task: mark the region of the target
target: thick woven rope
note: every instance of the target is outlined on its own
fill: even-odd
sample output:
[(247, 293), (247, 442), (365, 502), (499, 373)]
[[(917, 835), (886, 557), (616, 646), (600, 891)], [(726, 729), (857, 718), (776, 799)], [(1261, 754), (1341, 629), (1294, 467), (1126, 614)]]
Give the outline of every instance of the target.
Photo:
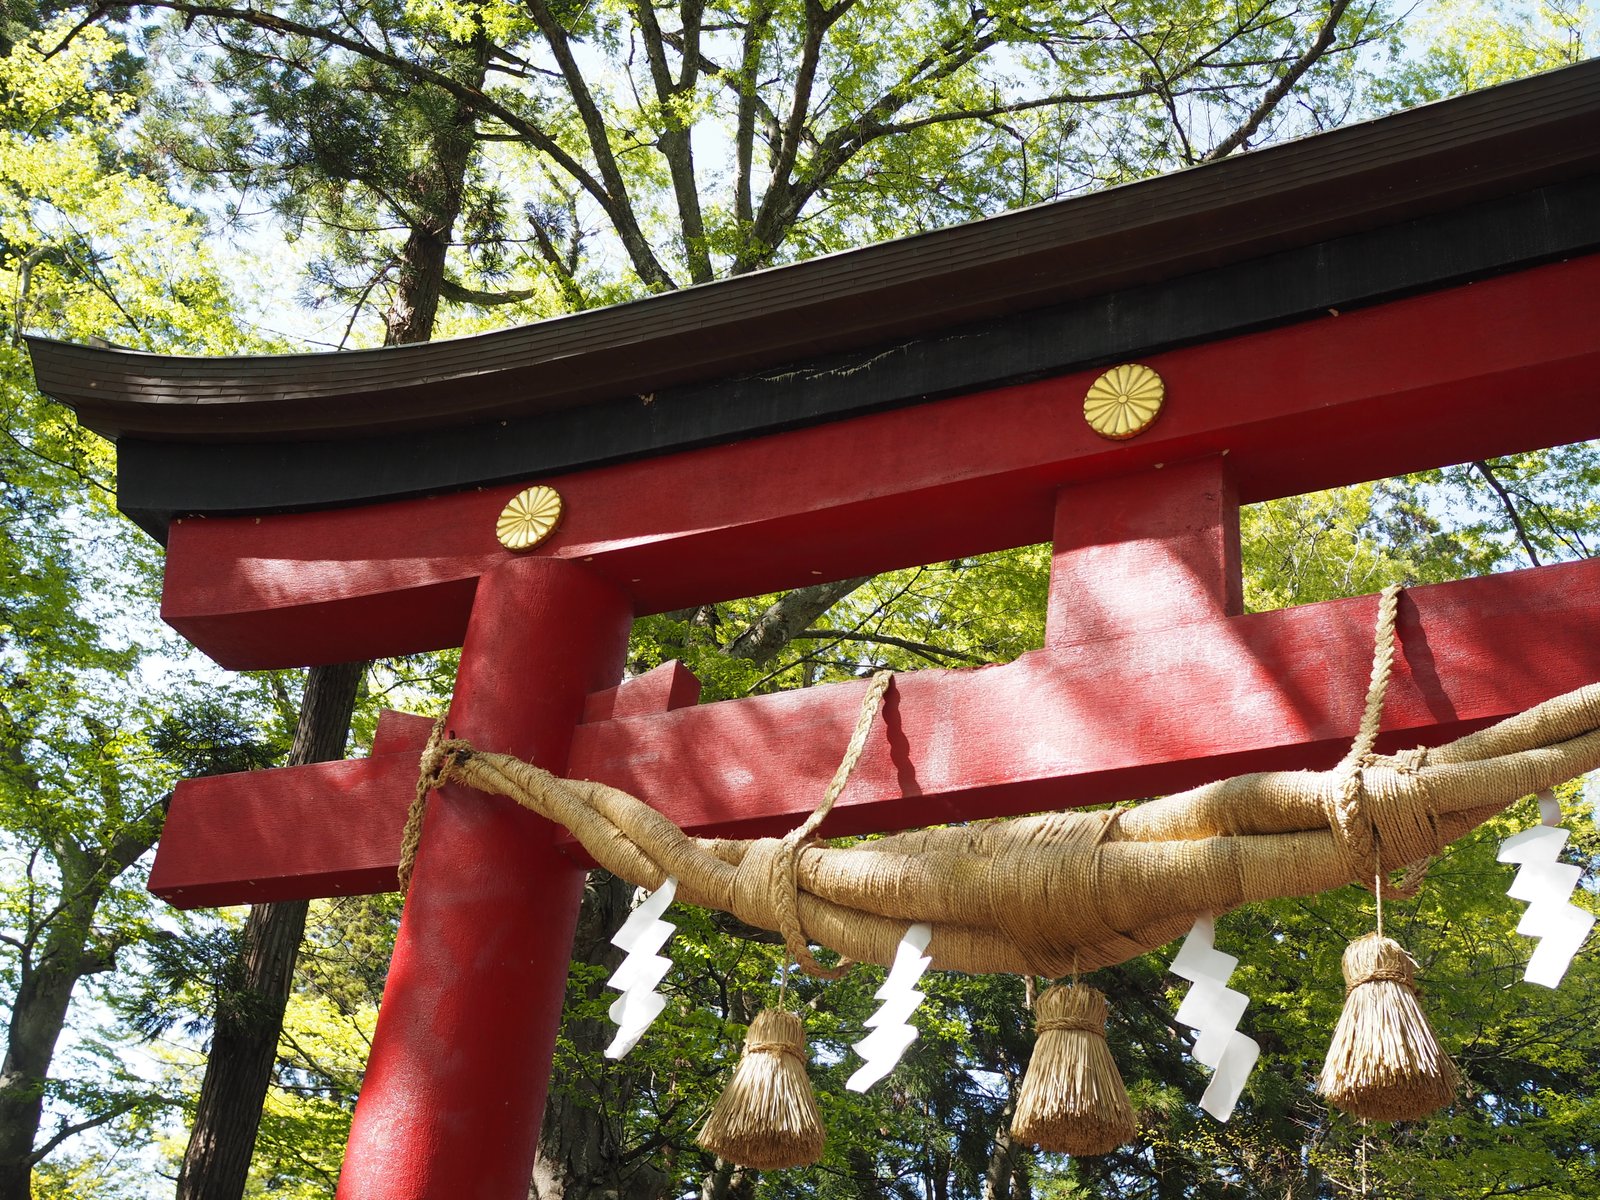
[[(1350, 755), (1331, 772), (1282, 771), (1243, 775), (1118, 811), (1066, 812), (906, 833), (839, 849), (807, 842), (816, 826), (788, 839), (695, 839), (639, 799), (597, 782), (561, 779), (507, 755), (480, 752), (459, 741), (440, 741), (426, 758), (425, 784), (448, 778), (510, 799), (567, 827), (598, 864), (636, 885), (652, 889), (676, 876), (679, 900), (732, 913), (744, 922), (834, 950), (850, 960), (889, 965), (909, 922), (932, 922), (932, 967), (974, 973), (1011, 972), (1055, 978), (1125, 961), (1180, 937), (1198, 917), (1266, 899), (1314, 894), (1419, 864), (1514, 801), (1600, 766), (1600, 685), (1588, 685), (1442, 747), (1387, 756), (1370, 753), (1388, 667), (1375, 663), (1367, 716)], [(1393, 619), (1380, 604), (1377, 659), (1392, 655)]]

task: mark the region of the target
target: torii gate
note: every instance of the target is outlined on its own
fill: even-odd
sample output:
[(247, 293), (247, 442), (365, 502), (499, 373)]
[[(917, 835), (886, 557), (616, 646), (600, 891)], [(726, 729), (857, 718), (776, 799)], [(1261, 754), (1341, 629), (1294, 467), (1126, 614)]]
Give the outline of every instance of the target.
[[(693, 832), (746, 836), (787, 830), (817, 802), (853, 724), (864, 685), (848, 683), (696, 707), (698, 682), (675, 664), (617, 686), (634, 616), (1044, 540), (1054, 541), (1045, 647), (1005, 666), (901, 675), (827, 834), (893, 829), (1159, 794), (1242, 771), (1332, 764), (1357, 724), (1370, 656), (1370, 597), (1246, 615), (1240, 603), (1239, 504), (1600, 435), (1600, 62), (1146, 183), (669, 296), (461, 342), (333, 356), (191, 361), (33, 341), (40, 385), (119, 443), (120, 506), (169, 545), (163, 616), (211, 657), (236, 669), (307, 665), (465, 645), (448, 724), (474, 744), (632, 791)], [(450, 786), (432, 802), (338, 1193), (347, 1200), (523, 1196), (530, 1176), (584, 869), (564, 831), (505, 802)], [(392, 889), (400, 834), (426, 722), (388, 715), (369, 759), (191, 781), (176, 792), (150, 887), (183, 907)], [(1439, 742), (1600, 677), (1600, 564), (1592, 560), (1408, 590), (1385, 724), (1389, 742)], [(1168, 397), (1158, 421), (1119, 442), (1085, 423), (1083, 398), (1105, 365), (1133, 360), (1158, 372)], [(496, 541), (498, 514), (530, 482), (554, 488), (566, 513), (553, 537), (523, 554)]]

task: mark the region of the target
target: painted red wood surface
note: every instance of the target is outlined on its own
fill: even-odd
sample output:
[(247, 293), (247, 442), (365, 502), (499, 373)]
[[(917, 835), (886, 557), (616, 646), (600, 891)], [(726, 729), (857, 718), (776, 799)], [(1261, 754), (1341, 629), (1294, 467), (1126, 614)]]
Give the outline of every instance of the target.
[[(527, 1195), (585, 871), (554, 848), (555, 826), (504, 800), (449, 785), (431, 799), (338, 1188), (340, 1200), (440, 1200), (471, 1196), (506, 1200)], [(450, 728), (470, 741), (564, 771), (571, 734), (589, 695), (620, 677), (633, 613), (622, 593), (581, 566), (556, 560), (522, 559), (485, 574), (479, 583), (448, 720)]]
[[(1110, 444), (1089, 432), (1080, 405), (1093, 371), (550, 480), (567, 504), (563, 527), (536, 555), (581, 561), (628, 593), (643, 613), (1049, 539), (1058, 489), (1228, 451), (1239, 498), (1246, 502), (1599, 435), (1600, 254), (1496, 279), (1149, 358), (1168, 383), (1168, 408), (1149, 431), (1128, 443)], [(516, 485), (358, 509), (234, 519), (186, 519), (172, 527), (163, 615), (223, 665), (243, 668), (311, 664), (460, 644), (477, 576), (509, 558), (492, 535), (496, 516)]]
[[(430, 718), (386, 710), (380, 715), (370, 758), (245, 774), (212, 776), (182, 781), (176, 786), (148, 884), (150, 891), (180, 909), (390, 891), (397, 887), (398, 847), (419, 771), (420, 754), (434, 725)], [(700, 683), (681, 663), (672, 662), (586, 698), (582, 721), (610, 720), (663, 712), (697, 702)]]
[[(466, 641), (449, 721), (452, 732), (573, 776), (602, 779), (649, 799), (687, 829), (741, 836), (788, 829), (818, 801), (856, 718), (862, 683), (694, 707), (696, 684), (678, 667), (615, 690), (632, 614), (1055, 537), (1045, 648), (1004, 667), (900, 675), (825, 834), (887, 829), (1156, 794), (1247, 769), (1331, 765), (1354, 733), (1365, 691), (1375, 606), (1371, 596), (1249, 616), (1240, 613), (1236, 503), (1600, 434), (1592, 382), (1600, 365), (1600, 256), (1159, 358), (1170, 406), (1152, 431), (1123, 446), (1098, 441), (1080, 421), (1088, 374), (553, 480), (569, 506), (566, 526), (537, 554), (513, 558), (492, 542), (494, 518), (512, 487), (350, 511), (226, 521), (187, 520), (172, 529), (165, 613), (206, 651), (235, 666), (336, 661)], [(432, 801), (339, 1190), (341, 1200), (524, 1196), (533, 1159), (583, 869), (555, 828), (501, 800), (450, 787)], [(424, 725), (390, 718), (369, 760), (197, 781), (175, 801), (154, 876), (179, 899), (246, 900), (388, 886)], [(1385, 720), (1387, 741), (1436, 741), (1600, 677), (1600, 561), (1414, 589), (1401, 602), (1399, 655)]]
[[(902, 674), (885, 699), (882, 736), (873, 736), (825, 831), (844, 834), (1020, 813), (1164, 793), (1247, 770), (1333, 764), (1360, 720), (1370, 662), (1375, 602), (1365, 597), (1251, 615), (1238, 614), (1237, 520), (1226, 464), (1232, 456), (1064, 490), (1059, 499), (1046, 648), (1003, 667)], [(743, 836), (786, 831), (815, 806), (849, 737), (864, 685), (838, 685), (680, 709), (693, 679), (676, 666), (592, 699), (573, 739), (568, 771), (623, 787), (697, 833)], [(399, 827), (417, 770), (414, 752), (353, 763), (203, 780), (179, 788), (151, 885), (176, 904), (225, 903), (392, 886)], [(1441, 741), (1600, 677), (1600, 561), (1587, 561), (1408, 590), (1400, 607), (1401, 644), (1384, 723), (1390, 744)]]
[(176, 786), (148, 883), (149, 891), (180, 908), (188, 908), (394, 891), (399, 840), (419, 772), (420, 741), (409, 753), (374, 754), (371, 758), (186, 780)]
[[(1060, 808), (1160, 794), (1250, 770), (1331, 767), (1346, 748), (1359, 720), (1370, 666), (1375, 603), (1371, 597), (1176, 627), (1165, 638), (1143, 635), (1038, 652), (1005, 667), (899, 675), (885, 703), (884, 731), (872, 739), (823, 832), (830, 836)], [(1401, 602), (1400, 633), (1406, 645), (1390, 688), (1383, 746), (1437, 742), (1600, 678), (1600, 562), (1590, 561), (1412, 590)], [(787, 693), (689, 709), (629, 726), (585, 726), (574, 739), (572, 771), (647, 797), (688, 829), (726, 837), (786, 832), (818, 802), (849, 736), (861, 695), (860, 685), (837, 685), (808, 693)]]

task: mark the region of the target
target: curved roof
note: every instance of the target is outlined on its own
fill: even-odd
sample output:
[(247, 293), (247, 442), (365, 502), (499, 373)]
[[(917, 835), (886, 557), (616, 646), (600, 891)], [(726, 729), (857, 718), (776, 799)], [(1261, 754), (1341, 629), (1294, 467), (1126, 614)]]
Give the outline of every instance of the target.
[(1222, 268), (1598, 173), (1600, 166), (1600, 60), (1185, 171), (967, 224), (611, 307), (464, 339), (363, 351), (232, 358), (187, 358), (28, 339), (40, 388), (76, 410), (83, 425), (108, 437), (158, 443), (272, 443), (387, 438), (411, 432), (540, 419), (596, 405), (858, 351)]

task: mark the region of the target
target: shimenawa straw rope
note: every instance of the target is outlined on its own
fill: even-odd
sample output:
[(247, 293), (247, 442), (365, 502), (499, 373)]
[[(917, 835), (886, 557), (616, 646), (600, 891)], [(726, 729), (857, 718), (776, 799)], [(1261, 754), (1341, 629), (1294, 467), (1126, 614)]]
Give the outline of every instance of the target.
[[(1076, 958), (1086, 971), (1125, 961), (1182, 935), (1201, 913), (1220, 913), (1262, 899), (1308, 895), (1371, 879), (1371, 857), (1358, 867), (1351, 854), (1347, 797), (1352, 770), (1263, 772), (1224, 780), (1124, 810), (1059, 813), (905, 833), (847, 847), (785, 846), (783, 839), (695, 839), (635, 797), (593, 781), (563, 780), (510, 756), (481, 752), (456, 739), (436, 746), (437, 776), (503, 796), (566, 826), (601, 866), (652, 891), (670, 874), (679, 880), (678, 900), (730, 912), (753, 926), (781, 932), (788, 920), (788, 862), (793, 858), (799, 936), (857, 961), (889, 965), (908, 924), (924, 920), (936, 926), (929, 948), (933, 969), (1065, 976)], [(1370, 827), (1380, 869), (1395, 870), (1424, 859), (1521, 797), (1600, 766), (1600, 685), (1589, 685), (1422, 755), (1364, 755), (1357, 765), (1359, 822)]]

